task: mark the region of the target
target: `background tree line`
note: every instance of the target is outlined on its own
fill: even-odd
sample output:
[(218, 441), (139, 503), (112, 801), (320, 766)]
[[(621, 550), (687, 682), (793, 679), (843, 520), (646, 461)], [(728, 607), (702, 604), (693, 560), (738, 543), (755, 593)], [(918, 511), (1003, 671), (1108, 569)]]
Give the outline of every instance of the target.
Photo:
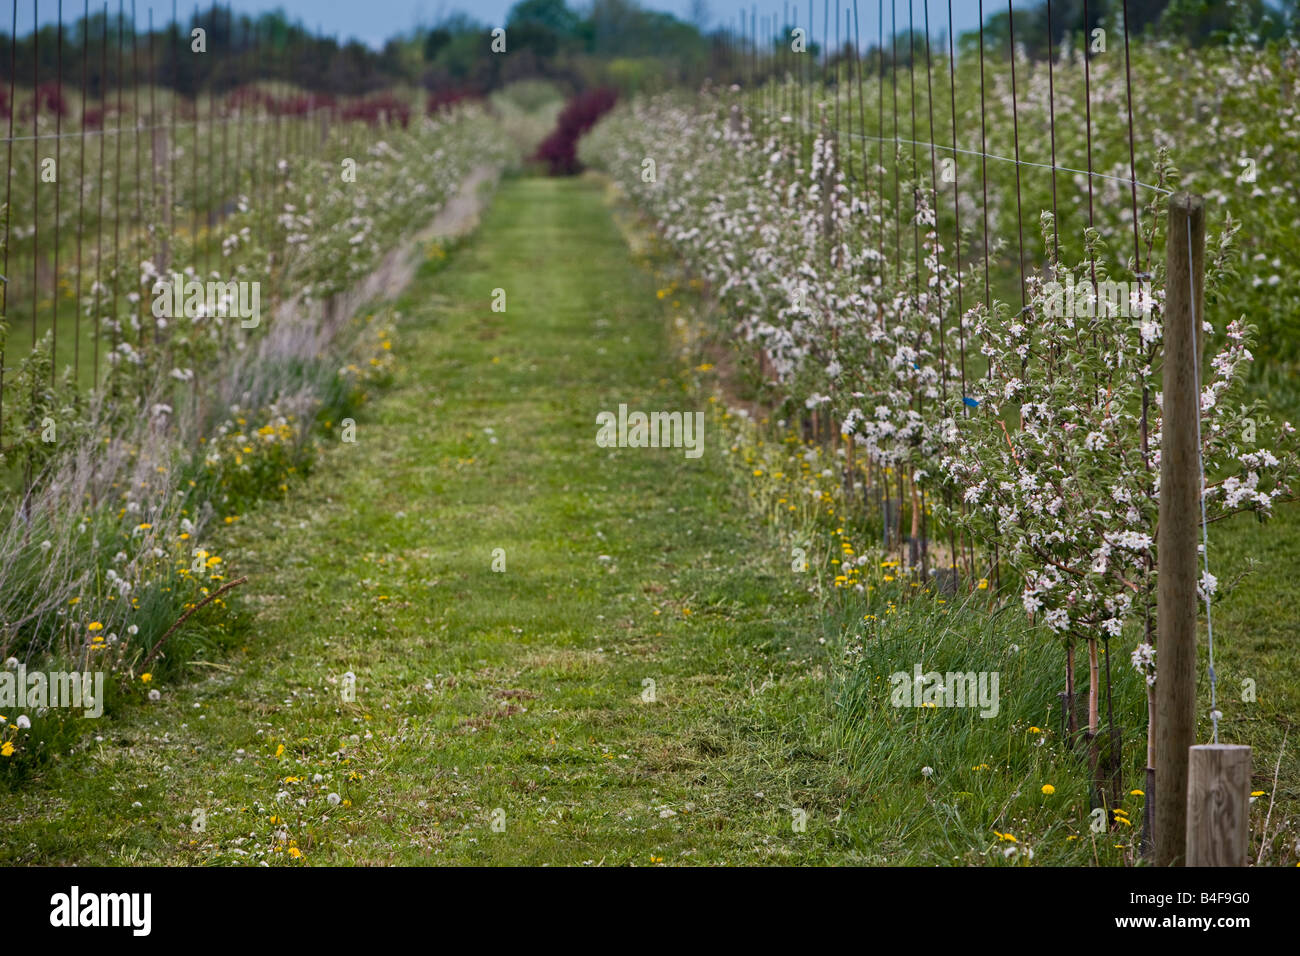
[[(461, 13), (390, 38), (381, 49), (320, 34), (276, 11), (252, 17), (216, 5), (182, 22), (136, 33), (129, 20), (101, 12), (64, 23), (62, 70), (65, 89), (79, 89), (84, 68), (89, 97), (134, 81), (168, 87), (190, 98), (199, 90), (220, 94), (254, 81), (273, 80), (333, 96), (357, 96), (402, 83), (457, 94), (483, 94), (520, 79), (546, 78), (569, 90), (607, 84), (626, 92), (746, 75), (748, 60), (738, 53), (721, 24), (710, 29), (706, 0), (695, 0), (690, 21), (639, 6), (636, 0), (595, 0), (578, 10), (561, 0), (520, 0), (505, 21), (509, 56), (489, 55), (489, 26)], [(1197, 45), (1224, 43), (1231, 37), (1256, 43), (1300, 34), (1300, 0), (1127, 0), (1133, 30)], [(35, 72), (44, 85), (55, 81), (59, 55), (56, 25), (48, 24), (20, 38), (0, 33), (0, 77), (28, 88)], [(989, 50), (1005, 50), (1012, 30), (1031, 56), (1041, 58), (1047, 54), (1048, 20), (1046, 2), (1034, 6), (990, 12), (984, 21), (984, 43)], [(1058, 50), (1068, 36), (1120, 25), (1125, 0), (1089, 0), (1085, 17), (1084, 0), (1053, 0), (1051, 38)], [(868, 69), (909, 66), (913, 51), (924, 51), (924, 34), (899, 32), (884, 51), (874, 43), (862, 52)], [(208, 55), (189, 55), (191, 30), (205, 29)], [(959, 39), (963, 50), (977, 49), (980, 35), (970, 30)], [(847, 42), (831, 59), (854, 56)], [(106, 36), (108, 57), (101, 56)], [(821, 53), (814, 41), (809, 52)]]

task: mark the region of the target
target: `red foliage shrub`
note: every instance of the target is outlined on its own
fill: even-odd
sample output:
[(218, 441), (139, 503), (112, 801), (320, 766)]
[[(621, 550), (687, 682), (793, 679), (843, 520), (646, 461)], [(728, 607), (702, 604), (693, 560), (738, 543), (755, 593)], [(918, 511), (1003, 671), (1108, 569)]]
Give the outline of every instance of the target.
[(299, 117), (305, 116), (309, 109), (309, 98), (305, 96), (290, 96), (277, 101), (275, 113), (282, 116)]
[(360, 120), (372, 125), (377, 125), (382, 115), (390, 122), (399, 122), (404, 129), (408, 126), (411, 116), (411, 108), (410, 104), (391, 93), (382, 93), (363, 99), (354, 101), (344, 106), (340, 114), (343, 120)]
[(61, 117), (67, 117), (70, 112), (61, 86), (57, 82), (43, 83), (37, 88), (36, 97), (43, 115), (57, 115)]
[(328, 94), (314, 93), (292, 96), (276, 101), (272, 101), (272, 112), (278, 115), (300, 117), (306, 116), (315, 110), (335, 105), (335, 99)]
[(303, 117), (316, 110), (336, 106), (336, 100), (330, 93), (310, 92), (278, 99), (270, 93), (252, 86), (241, 86), (230, 92), (225, 99), (226, 110), (255, 110), (261, 106), (271, 115)]
[(269, 111), (274, 112), (275, 98), (268, 93), (253, 86), (241, 86), (231, 91), (226, 98), (226, 104), (229, 109), (253, 110), (260, 106), (265, 106)]
[(556, 129), (540, 144), (533, 158), (546, 163), (551, 175), (573, 175), (581, 168), (576, 157), (577, 142), (599, 119), (614, 106), (617, 99), (617, 92), (609, 88), (597, 88), (580, 94), (569, 101), (558, 117)]
[(435, 115), (441, 111), (449, 109), (459, 103), (467, 101), (481, 99), (480, 95), (463, 87), (431, 91), (426, 104), (426, 115)]
[[(50, 82), (38, 86), (32, 99), (23, 103), (20, 109), (20, 117), (24, 119), (31, 118), (34, 109), (42, 116), (48, 117), (54, 115), (65, 117), (69, 115), (69, 110), (66, 99), (58, 83)], [(8, 116), (7, 109), (4, 114)]]

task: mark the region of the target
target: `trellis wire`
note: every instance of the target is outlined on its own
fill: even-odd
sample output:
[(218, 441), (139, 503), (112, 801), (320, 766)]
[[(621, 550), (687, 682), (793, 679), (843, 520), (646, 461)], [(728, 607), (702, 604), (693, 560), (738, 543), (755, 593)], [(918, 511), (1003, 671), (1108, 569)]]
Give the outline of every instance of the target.
[[(1030, 311), (1028, 288), (1030, 263), (1025, 245), (1022, 170), (1043, 170), (1050, 174), (1051, 223), (1048, 254), (1055, 270), (1061, 263), (1061, 200), (1058, 179), (1061, 174), (1084, 177), (1086, 226), (1091, 230), (1098, 228), (1095, 183), (1117, 184), (1126, 191), (1132, 222), (1132, 272), (1139, 300), (1151, 275), (1146, 269), (1151, 247), (1144, 252), (1138, 205), (1138, 190), (1154, 196), (1172, 196), (1172, 190), (1140, 178), (1138, 172), (1127, 0), (1122, 4), (1124, 59), (1121, 79), (1124, 86), (1128, 176), (1094, 169), (1093, 91), (1092, 54), (1085, 34), (1081, 56), (1086, 161), (1083, 168), (1063, 161), (1058, 152), (1056, 99), (1061, 78), (1058, 74), (1056, 30), (1060, 26), (1052, 0), (1046, 2), (1047, 32), (1045, 64), (1048, 162), (1023, 157), (1021, 139), (1021, 80), (1017, 50), (1017, 25), (1012, 4), (1007, 3), (1007, 42), (1010, 79), (1009, 113), (1011, 154), (990, 147), (989, 138), (984, 4), (979, 2), (978, 50), (979, 94), (979, 148), (959, 143), (957, 129), (958, 58), (952, 25), (952, 1), (947, 1), (950, 142), (940, 142), (934, 115), (935, 96), (929, 0), (922, 0), (926, 66), (927, 132), (921, 136), (916, 107), (918, 80), (916, 73), (917, 41), (913, 0), (908, 0), (907, 25), (909, 101), (906, 106), (911, 124), (908, 136), (901, 135), (899, 111), (900, 59), (897, 0), (890, 0), (890, 33), (886, 49), (884, 0), (877, 4), (878, 39), (874, 49), (876, 128), (873, 136), (866, 110), (867, 97), (858, 0), (845, 13), (844, 25), (847, 47), (841, 41), (838, 1), (835, 12), (834, 57), (830, 49), (829, 0), (825, 3), (822, 29), (823, 55), (804, 57), (804, 67), (793, 64), (781, 36), (776, 37), (774, 51), (760, 56), (757, 42), (750, 44), (749, 84), (761, 91), (770, 69), (779, 69), (783, 78), (777, 99), (762, 95), (750, 104), (764, 130), (795, 138), (801, 160), (817, 138), (831, 135), (836, 157), (843, 151), (848, 161), (840, 164), (845, 170), (850, 199), (859, 182), (876, 185), (876, 194), (886, 206), (886, 178), (893, 176), (893, 255), (885, 255), (885, 214), (871, 227), (883, 267), (897, 279), (904, 267), (901, 239), (902, 216), (899, 150), (910, 148), (914, 174), (922, 178), (916, 162), (918, 149), (928, 149), (931, 153), (929, 188), (937, 207), (939, 191), (938, 155), (979, 159), (979, 184), (975, 191), (980, 209), (985, 308), (991, 308), (994, 287), (990, 235), (989, 164), (1006, 164), (1014, 169), (1015, 211), (1015, 254), (1022, 313)], [(974, 266), (963, 243), (962, 179), (954, 175), (951, 212), (952, 238), (951, 264), (956, 277), (954, 292), (958, 317), (965, 316), (967, 265)], [(939, 326), (940, 395), (947, 395), (949, 384), (944, 324), (947, 307), (941, 285), (936, 285), (935, 295), (926, 298), (923, 309), (937, 302)], [(1105, 645), (1105, 718), (1113, 740), (1116, 733), (1108, 634), (1097, 639)], [(901, 467), (897, 472), (898, 513), (886, 508), (880, 511), (888, 549), (891, 522), (897, 521), (897, 541), (902, 547), (903, 476)], [(1144, 386), (1140, 421), (1143, 467), (1150, 473), (1149, 423), (1150, 393)], [(975, 567), (974, 542), (959, 547), (950, 535), (948, 543), (953, 569), (963, 562), (972, 578)], [(1205, 574), (1209, 575), (1208, 536), (1204, 495), (1204, 464), (1201, 460), (1202, 545)], [(919, 225), (914, 214), (913, 258), (916, 268), (914, 294), (919, 296), (922, 261)], [(990, 545), (990, 573), (995, 594), (1001, 590), (997, 529)], [(1210, 630), (1210, 680), (1214, 740), (1218, 741), (1217, 689)], [(966, 343), (964, 320), (958, 330), (960, 386), (966, 395)], [(814, 109), (815, 90), (822, 86), (825, 112), (819, 118)], [(1150, 639), (1150, 590), (1148, 586), (1143, 624)], [(812, 38), (815, 9), (809, 0), (807, 36)], [(1090, 279), (1095, 291), (1098, 285), (1096, 263), (1090, 256)], [(848, 450), (847, 489), (852, 491), (852, 450)], [(912, 404), (920, 412), (925, 398), (913, 389)], [(1091, 24), (1091, 5), (1085, 0), (1083, 12), (1085, 28)], [(854, 144), (861, 148), (861, 167), (853, 161)], [(870, 170), (870, 146), (875, 145), (876, 170)], [(788, 23), (788, 6), (783, 9), (783, 29), (799, 25)], [(843, 111), (840, 100), (845, 97), (844, 70), (848, 71), (847, 97)], [(889, 143), (896, 153), (887, 163), (884, 154)], [(936, 276), (944, 257), (940, 256), (929, 275)], [(924, 522), (925, 500), (921, 498), (919, 522)], [(890, 494), (887, 489), (876, 507), (885, 505)], [(1210, 600), (1206, 592), (1207, 626), (1209, 630)], [(858, 116), (854, 119), (855, 71)], [(872, 472), (869, 458), (863, 462), (867, 476)], [(885, 132), (888, 111), (893, 136)], [(922, 541), (926, 538), (923, 523), (917, 523)], [(847, 119), (847, 129), (842, 128), (841, 114)], [(1098, 387), (1107, 387), (1104, 374)], [(838, 430), (831, 427), (832, 444)], [(1146, 558), (1150, 570), (1152, 557), (1149, 551)], [(889, 106), (886, 102), (886, 83), (889, 87)], [(924, 575), (924, 554), (919, 562)], [(802, 84), (806, 98), (796, 88)], [(962, 415), (971, 414), (964, 405)]]
[[(293, 162), (313, 146), (316, 120), (336, 113), (338, 105), (299, 95), (278, 77), (284, 67), (265, 57), (262, 21), (236, 15), (228, 6), (194, 7), (191, 23), (219, 31), (208, 39), (229, 41), (241, 75), (254, 79), (222, 90), (219, 72), (202, 73), (189, 96), (179, 67), (191, 43), (172, 0), (170, 22), (155, 30), (153, 6), (119, 0), (114, 14), (105, 0), (91, 19), (89, 0), (83, 0), (77, 56), (68, 57), (64, 3), (30, 2), (32, 24), (41, 24), (42, 8), (53, 14), (48, 41), (35, 32), (24, 39), (22, 55), (33, 58), (22, 79), (31, 83), (30, 100), (19, 103), (19, 1), (12, 0), (7, 79), (9, 117), (0, 137), (0, 159), (5, 159), (3, 253), (0, 257), (0, 317), (13, 325), (7, 338), (0, 338), (0, 453), (31, 440), (30, 425), (12, 414), (19, 363), (44, 335), (50, 361), (40, 380), (61, 402), (65, 366), (74, 389), (99, 389), (109, 351), (116, 351), (134, 321), (133, 343), (161, 340), (135, 266), (149, 258), (163, 271), (173, 267), (174, 245), (187, 219), (194, 252), (188, 265), (201, 273), (216, 270), (222, 255), (216, 229), (244, 194), (255, 208), (275, 202), (284, 180), (274, 172), (277, 159)], [(38, 472), (29, 453), (10, 456), (2, 486), (29, 489)], [(348, 127), (360, 119), (351, 119), (320, 130), (335, 145), (350, 141)], [(280, 237), (266, 234), (267, 216), (251, 221), (255, 244), (279, 243)], [(54, 162), (52, 181), (43, 182), (46, 155)], [(166, 86), (171, 105), (158, 103), (159, 85)], [(81, 70), (75, 79), (65, 75), (68, 67)], [(75, 209), (65, 191), (76, 189)], [(53, 289), (49, 305), (40, 296)]]

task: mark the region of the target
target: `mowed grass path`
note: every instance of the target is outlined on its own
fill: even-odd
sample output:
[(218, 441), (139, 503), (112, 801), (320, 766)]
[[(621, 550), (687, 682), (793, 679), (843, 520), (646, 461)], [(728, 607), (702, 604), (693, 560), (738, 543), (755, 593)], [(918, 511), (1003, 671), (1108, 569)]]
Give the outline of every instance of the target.
[[(407, 316), (395, 342), (402, 365), (396, 386), (362, 413), (354, 444), (334, 447), (286, 505), (268, 505), (222, 531), (215, 545), (235, 573), (246, 574), (239, 651), (196, 671), (213, 675), (188, 686), (164, 686), (162, 701), (102, 725), (102, 738), (11, 798), (0, 858), (7, 863), (313, 864), (851, 862), (857, 859), (832, 822), (854, 795), (823, 745), (828, 714), (818, 609), (783, 551), (736, 498), (713, 432), (703, 458), (687, 459), (679, 449), (598, 449), (595, 417), (603, 409), (695, 410), (682, 386), (650, 275), (634, 264), (594, 182), (526, 179), (503, 185), (475, 237), (443, 271), (421, 273), (398, 304)], [(356, 674), (356, 702), (342, 700), (345, 673)], [(507, 312), (490, 309), (496, 288), (506, 290)], [(795, 807), (808, 813), (805, 833), (792, 827)], [(493, 571), (494, 549), (504, 550), (505, 572)]]

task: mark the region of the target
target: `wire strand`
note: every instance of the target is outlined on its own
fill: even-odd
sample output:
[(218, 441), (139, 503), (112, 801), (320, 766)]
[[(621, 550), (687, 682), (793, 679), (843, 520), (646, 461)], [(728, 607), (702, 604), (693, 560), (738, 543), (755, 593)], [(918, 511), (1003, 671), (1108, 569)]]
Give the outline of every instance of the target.
[[(1026, 167), (1046, 169), (1083, 175), (1127, 185), (1131, 184), (1167, 196), (1173, 196), (1173, 191), (1156, 185), (1129, 178), (1057, 165), (1040, 163), (969, 149), (922, 141), (914, 141), (903, 138), (881, 137), (852, 133), (852, 138), (880, 142), (897, 142), (904, 145), (929, 146), (952, 153), (980, 157)], [(771, 113), (763, 112), (770, 118), (776, 117), (782, 121), (795, 122), (792, 118)], [(813, 132), (818, 130), (802, 121), (799, 125), (806, 131)]]

